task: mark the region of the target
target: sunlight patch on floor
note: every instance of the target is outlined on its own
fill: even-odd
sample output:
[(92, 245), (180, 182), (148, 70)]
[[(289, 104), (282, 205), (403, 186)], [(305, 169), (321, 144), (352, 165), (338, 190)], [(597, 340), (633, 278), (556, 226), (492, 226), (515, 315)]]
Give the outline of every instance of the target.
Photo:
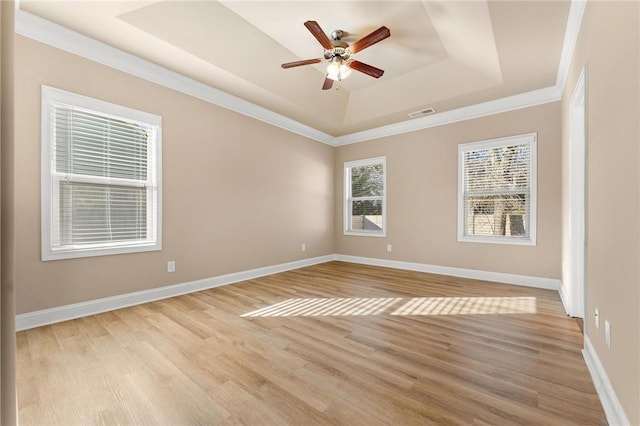
[(413, 298), (311, 298), (291, 299), (241, 315), (241, 317), (267, 317), (324, 316), (365, 316), (386, 314), (395, 316), (456, 315), (507, 314), (519, 314), (536, 313), (536, 297), (415, 297)]
[(390, 314), (393, 315), (467, 315), (490, 314), (509, 314), (536, 313), (536, 297), (417, 297), (412, 298), (403, 305)]

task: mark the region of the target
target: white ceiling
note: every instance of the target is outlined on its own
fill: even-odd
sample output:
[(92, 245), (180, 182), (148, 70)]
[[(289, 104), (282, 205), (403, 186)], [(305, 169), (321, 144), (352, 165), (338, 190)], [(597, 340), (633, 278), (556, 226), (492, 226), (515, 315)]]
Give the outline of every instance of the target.
[[(570, 5), (570, 1), (341, 1), (41, 1), (21, 0), (21, 9), (261, 106), (333, 136), (338, 136), (407, 120), (409, 112), (431, 107), (441, 112), (554, 86), (556, 81)], [(307, 20), (316, 20), (328, 35), (337, 28), (349, 33), (345, 40), (350, 44), (384, 24), (391, 30), (391, 37), (354, 55), (355, 59), (385, 70), (385, 74), (378, 80), (356, 71), (327, 91), (321, 90), (327, 63), (286, 69), (279, 67), (282, 63), (322, 57), (323, 49), (303, 24)]]

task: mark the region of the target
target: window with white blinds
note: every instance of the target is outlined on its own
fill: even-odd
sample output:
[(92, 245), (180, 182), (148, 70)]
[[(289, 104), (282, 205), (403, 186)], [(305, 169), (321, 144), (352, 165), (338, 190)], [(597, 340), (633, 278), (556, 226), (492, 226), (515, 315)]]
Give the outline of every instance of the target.
[(459, 189), (458, 212), (458, 241), (466, 241), (532, 245), (536, 245), (536, 133), (529, 134), (459, 145)]
[(160, 172), (161, 117), (53, 88), (42, 86), (42, 259), (47, 260), (155, 250), (161, 250)]
[(386, 230), (386, 181), (385, 177), (386, 157), (378, 157), (370, 159), (346, 162), (344, 166), (345, 176), (344, 232), (347, 235), (385, 236)]

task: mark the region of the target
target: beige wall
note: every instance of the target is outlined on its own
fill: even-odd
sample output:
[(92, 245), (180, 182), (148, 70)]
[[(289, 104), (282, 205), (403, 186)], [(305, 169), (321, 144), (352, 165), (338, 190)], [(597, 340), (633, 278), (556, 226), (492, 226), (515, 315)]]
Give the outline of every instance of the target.
[[(15, 185), (20, 197), (16, 200), (15, 243), (17, 295), (17, 314), (104, 297), (142, 290), (333, 253), (333, 177), (334, 152), (333, 148), (78, 57), (23, 37), (17, 37), (16, 74), (16, 164)], [(40, 97), (42, 83), (48, 85), (160, 115), (163, 119), (163, 251), (43, 262), (40, 257)], [(177, 272), (166, 273), (166, 262), (175, 259)], [(300, 243), (307, 243), (307, 252), (301, 253)]]
[[(381, 139), (339, 147), (336, 156), (336, 252), (342, 254), (414, 262), (435, 265), (559, 279), (561, 271), (560, 252), (561, 245), (560, 198), (560, 104), (553, 103)], [(457, 226), (458, 144), (520, 134), (538, 132), (538, 229), (536, 246), (523, 246), (457, 242)], [(381, 238), (343, 235), (342, 219), (343, 199), (343, 163), (349, 161), (383, 155), (387, 156), (387, 237)], [(386, 244), (392, 244), (393, 253), (386, 253)]]
[[(566, 190), (568, 183), (569, 101), (582, 67), (587, 66), (586, 103), (587, 148), (586, 273), (586, 304), (585, 319), (586, 333), (597, 353), (631, 424), (640, 424), (640, 216), (640, 85), (639, 2), (588, 2), (562, 103), (563, 141), (563, 186)], [(594, 325), (594, 309), (600, 308), (601, 325), (605, 319), (611, 321), (612, 331), (611, 350), (604, 343), (604, 326), (597, 330)], [(563, 216), (567, 222), (566, 205)]]
[(0, 28), (1, 98), (1, 135), (0, 139), (2, 155), (1, 174), (1, 259), (0, 334), (0, 425), (17, 425), (17, 401), (15, 361), (16, 357), (15, 309), (15, 259), (13, 249), (15, 242), (13, 224), (14, 217), (13, 202), (16, 194), (13, 187), (15, 137), (14, 136), (14, 112), (13, 108), (14, 96), (14, 29), (15, 1), (5, 1), (0, 4), (1, 23)]

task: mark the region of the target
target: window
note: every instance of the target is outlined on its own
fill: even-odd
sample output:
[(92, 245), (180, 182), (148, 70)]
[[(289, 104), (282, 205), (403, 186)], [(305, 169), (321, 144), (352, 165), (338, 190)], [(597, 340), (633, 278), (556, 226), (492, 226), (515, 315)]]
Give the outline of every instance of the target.
[(44, 86), (42, 90), (42, 260), (49, 260), (155, 250), (161, 250), (161, 198), (160, 183), (161, 117), (154, 115)]
[(346, 235), (386, 236), (386, 188), (385, 179), (386, 157), (378, 157), (369, 159), (349, 162), (345, 162), (345, 201), (344, 214), (345, 218), (344, 231)]
[(532, 245), (536, 245), (536, 133), (459, 145), (459, 189), (458, 212), (458, 241), (468, 241)]

